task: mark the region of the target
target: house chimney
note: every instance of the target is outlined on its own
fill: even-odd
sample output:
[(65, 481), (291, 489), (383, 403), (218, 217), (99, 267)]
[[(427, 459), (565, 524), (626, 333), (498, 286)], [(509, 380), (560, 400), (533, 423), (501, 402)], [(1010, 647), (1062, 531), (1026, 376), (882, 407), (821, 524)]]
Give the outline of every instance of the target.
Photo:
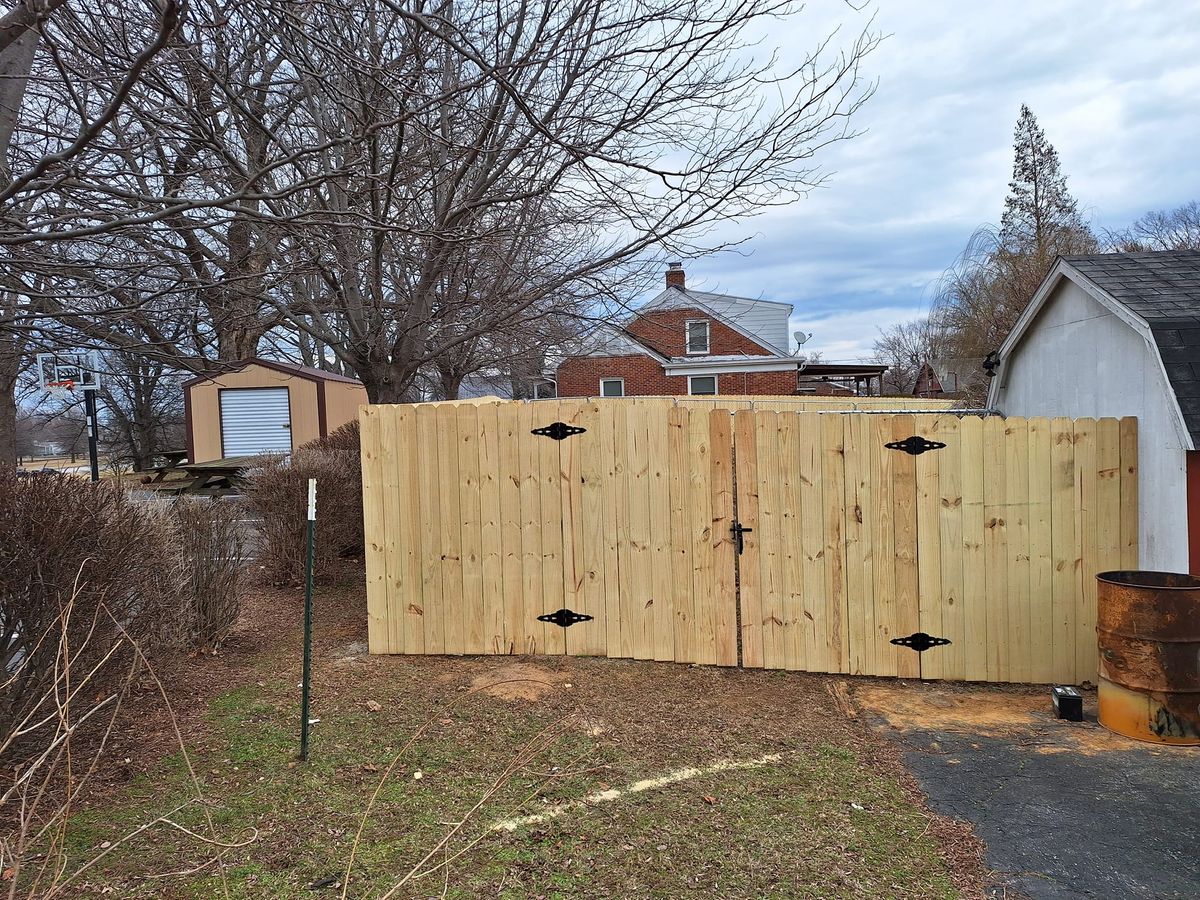
[(685, 273), (681, 262), (670, 262), (666, 274), (666, 287), (672, 287), (685, 288)]

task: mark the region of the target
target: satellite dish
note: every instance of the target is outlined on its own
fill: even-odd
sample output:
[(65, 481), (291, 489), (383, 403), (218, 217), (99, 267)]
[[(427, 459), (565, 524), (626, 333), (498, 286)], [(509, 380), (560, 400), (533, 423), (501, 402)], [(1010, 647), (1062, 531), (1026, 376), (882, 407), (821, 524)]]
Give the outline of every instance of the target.
[(812, 337), (812, 333), (806, 333), (799, 331), (794, 332), (794, 337), (797, 343), (797, 348), (801, 347)]

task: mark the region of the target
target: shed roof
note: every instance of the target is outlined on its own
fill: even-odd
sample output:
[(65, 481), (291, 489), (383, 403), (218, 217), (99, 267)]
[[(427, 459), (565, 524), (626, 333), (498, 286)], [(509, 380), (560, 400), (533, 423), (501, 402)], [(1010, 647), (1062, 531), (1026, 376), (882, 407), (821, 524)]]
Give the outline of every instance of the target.
[(1062, 260), (1117, 300), (1152, 324), (1156, 320), (1192, 320), (1200, 327), (1200, 250), (1074, 255), (1063, 256)]
[(189, 387), (198, 383), (216, 378), (225, 373), (240, 371), (250, 365), (257, 365), (283, 373), (315, 381), (328, 381), (361, 385), (360, 380), (319, 369), (285, 361), (268, 360), (259, 358), (252, 358), (232, 363), (214, 363), (218, 368), (214, 371), (198, 375), (184, 382), (183, 387)]
[(1182, 425), (1196, 446), (1200, 447), (1200, 251), (1192, 250), (1070, 255), (1059, 257), (1002, 347), (1001, 354), (1005, 358), (1022, 338), (1059, 281), (1064, 278), (1074, 280), (1121, 315), (1127, 323), (1142, 333), (1156, 347), (1165, 374), (1174, 394)]
[(1155, 343), (1187, 429), (1193, 440), (1200, 443), (1200, 251), (1184, 250), (1064, 256), (1064, 261), (1115, 300), (1145, 320)]

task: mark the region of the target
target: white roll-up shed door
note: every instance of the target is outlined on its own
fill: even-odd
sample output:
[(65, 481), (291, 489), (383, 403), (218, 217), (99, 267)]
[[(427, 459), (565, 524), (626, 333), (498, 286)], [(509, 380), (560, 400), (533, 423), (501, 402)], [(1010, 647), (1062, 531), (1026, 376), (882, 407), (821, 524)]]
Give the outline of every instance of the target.
[(273, 452), (289, 453), (292, 449), (289, 401), (289, 392), (286, 387), (265, 388), (221, 389), (220, 394), (220, 407), (223, 456), (227, 458)]

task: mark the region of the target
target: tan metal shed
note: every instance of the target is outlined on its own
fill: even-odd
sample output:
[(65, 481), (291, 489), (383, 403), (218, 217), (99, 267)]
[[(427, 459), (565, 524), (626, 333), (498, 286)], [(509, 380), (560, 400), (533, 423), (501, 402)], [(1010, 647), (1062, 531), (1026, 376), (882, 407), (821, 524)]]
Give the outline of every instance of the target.
[(198, 376), (183, 383), (189, 461), (196, 463), (266, 452), (288, 452), (317, 439), (356, 419), (359, 407), (368, 403), (365, 387), (355, 379), (304, 366), (262, 359), (246, 360), (220, 372)]

